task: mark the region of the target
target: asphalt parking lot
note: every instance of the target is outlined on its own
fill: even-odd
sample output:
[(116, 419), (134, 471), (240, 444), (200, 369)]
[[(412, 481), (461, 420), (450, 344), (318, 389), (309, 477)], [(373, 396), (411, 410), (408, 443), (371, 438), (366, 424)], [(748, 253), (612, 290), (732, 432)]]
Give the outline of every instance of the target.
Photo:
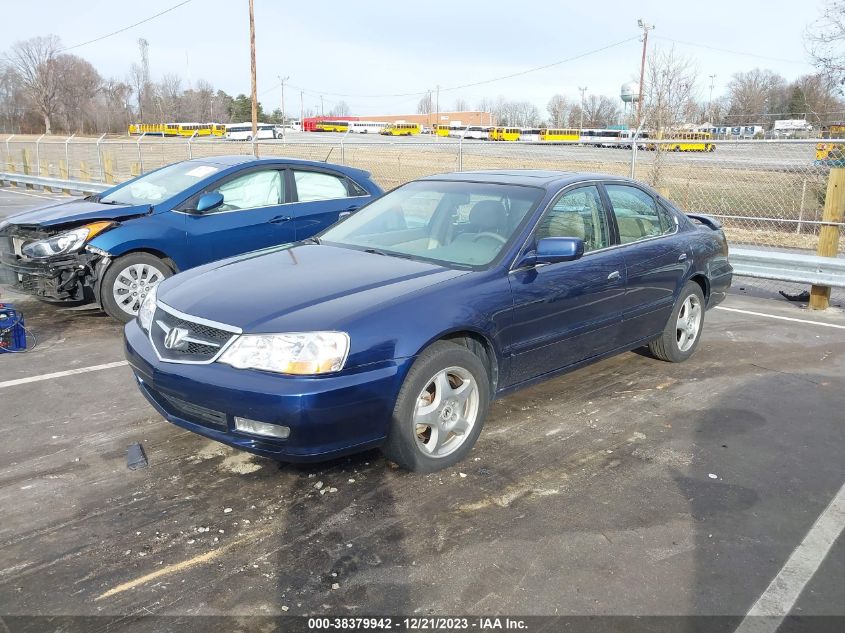
[[(139, 630), (159, 630), (149, 614), (183, 618), (180, 630), (190, 630), (189, 615), (264, 616), (302, 614), (720, 616), (721, 631), (749, 625), (748, 611), (776, 616), (756, 625), (776, 627), (778, 608), (794, 617), (779, 630), (814, 630), (843, 623), (816, 616), (845, 616), (845, 458), (845, 313), (809, 313), (785, 302), (737, 293), (707, 315), (702, 343), (690, 362), (678, 365), (659, 362), (642, 350), (621, 355), (497, 401), (471, 457), (459, 467), (423, 477), (393, 468), (376, 452), (315, 466), (287, 466), (230, 449), (165, 423), (141, 397), (123, 360), (121, 327), (100, 313), (62, 310), (3, 291), (1, 300), (16, 303), (40, 341), (29, 354), (0, 356), (0, 616), (26, 630), (43, 630), (49, 620), (15, 620), (15, 616), (115, 616), (93, 621), (88, 631), (135, 623)], [(45, 202), (53, 194), (0, 190), (0, 216)], [(150, 467), (132, 472), (126, 468), (126, 447), (142, 441)], [(542, 621), (534, 630), (563, 631), (559, 622)]]

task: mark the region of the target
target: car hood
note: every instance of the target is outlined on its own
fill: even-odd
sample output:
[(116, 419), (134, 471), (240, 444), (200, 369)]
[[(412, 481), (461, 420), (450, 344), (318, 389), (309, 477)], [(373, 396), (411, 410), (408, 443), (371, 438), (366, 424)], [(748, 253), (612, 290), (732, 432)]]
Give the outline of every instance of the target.
[(434, 264), (327, 245), (308, 244), (234, 258), (188, 271), (163, 282), (158, 294), (159, 301), (186, 314), (239, 327), (246, 332), (276, 332), (343, 329), (362, 316), (375, 313), (386, 304), (445, 281), (468, 273)]
[(134, 206), (105, 204), (84, 200), (66, 201), (30, 210), (6, 218), (12, 224), (28, 226), (36, 226), (46, 228), (77, 225), (88, 222), (102, 220), (117, 220), (146, 214), (150, 212), (150, 205)]

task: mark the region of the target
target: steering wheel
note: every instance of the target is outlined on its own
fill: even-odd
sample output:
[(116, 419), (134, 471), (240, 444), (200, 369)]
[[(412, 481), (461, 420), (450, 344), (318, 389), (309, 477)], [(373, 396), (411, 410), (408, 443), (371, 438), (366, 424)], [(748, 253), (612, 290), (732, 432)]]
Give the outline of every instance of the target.
[(507, 244), (507, 239), (497, 233), (485, 231), (477, 234), (472, 239), (473, 242), (477, 241), (482, 238), (489, 238), (497, 240), (503, 244)]

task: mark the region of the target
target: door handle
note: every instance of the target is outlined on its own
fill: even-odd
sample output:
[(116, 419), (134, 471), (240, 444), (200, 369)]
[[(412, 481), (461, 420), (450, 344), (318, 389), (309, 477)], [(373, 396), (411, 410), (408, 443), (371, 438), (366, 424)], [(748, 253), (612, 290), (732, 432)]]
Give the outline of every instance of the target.
[(618, 271), (613, 271), (608, 275), (607, 279), (610, 280), (615, 280), (620, 278), (620, 272)]
[(344, 210), (339, 213), (338, 217), (341, 219), (349, 216), (359, 208), (357, 205), (351, 205)]
[(686, 261), (688, 256), (687, 255), (686, 253), (681, 253), (678, 257), (678, 261), (681, 262)]
[(268, 221), (271, 223), (277, 224), (286, 222), (291, 220), (292, 218), (291, 216), (287, 216), (282, 215), (274, 217)]

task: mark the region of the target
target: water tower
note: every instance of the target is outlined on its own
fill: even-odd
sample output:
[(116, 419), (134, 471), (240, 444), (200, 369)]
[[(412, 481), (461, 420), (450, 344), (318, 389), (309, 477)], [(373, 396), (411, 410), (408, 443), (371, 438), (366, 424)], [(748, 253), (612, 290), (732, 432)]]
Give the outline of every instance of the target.
[(639, 84), (635, 82), (626, 82), (621, 86), (620, 93), (620, 97), (623, 103), (623, 120), (627, 122), (629, 116), (633, 114), (633, 109), (634, 105), (639, 99)]

